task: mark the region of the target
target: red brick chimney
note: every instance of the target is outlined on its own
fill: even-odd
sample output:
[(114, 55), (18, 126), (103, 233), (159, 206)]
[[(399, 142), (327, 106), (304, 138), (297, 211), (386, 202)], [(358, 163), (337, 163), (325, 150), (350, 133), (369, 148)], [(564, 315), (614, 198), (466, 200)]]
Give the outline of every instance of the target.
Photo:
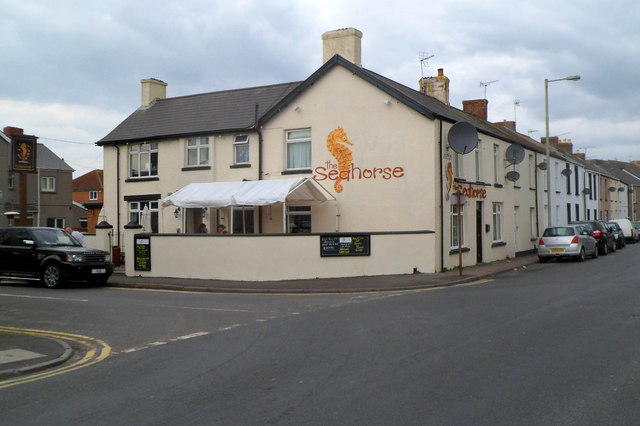
[(24, 130), (21, 128), (20, 128), (8, 126), (3, 128), (3, 133), (8, 136), (18, 135), (22, 135), (24, 134)]
[(577, 152), (573, 153), (573, 155), (583, 160), (587, 160), (586, 159), (585, 153), (580, 152)]
[(475, 100), (469, 100), (463, 101), (463, 111), (473, 115), (484, 120), (487, 120), (488, 100), (484, 99), (477, 99)]
[(504, 120), (501, 122), (496, 122), (492, 124), (502, 127), (507, 128), (511, 130), (516, 131), (516, 125), (515, 121), (510, 121)]
[[(549, 139), (550, 142), (552, 147), (556, 148), (554, 149), (559, 149), (558, 145), (559, 143), (559, 138), (556, 136), (550, 136)], [(541, 137), (541, 142), (542, 144), (546, 144), (547, 138), (545, 137)]]

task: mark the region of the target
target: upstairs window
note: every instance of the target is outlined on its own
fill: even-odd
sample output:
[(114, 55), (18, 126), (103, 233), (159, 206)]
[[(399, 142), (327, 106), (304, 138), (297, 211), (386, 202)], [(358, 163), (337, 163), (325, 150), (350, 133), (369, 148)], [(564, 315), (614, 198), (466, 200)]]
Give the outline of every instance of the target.
[(41, 187), (41, 191), (44, 192), (55, 192), (55, 177), (41, 177), (40, 185)]
[(133, 178), (140, 177), (145, 177), (158, 176), (158, 143), (143, 143), (137, 144), (129, 145), (129, 153), (130, 171), (129, 176)]
[(186, 166), (198, 166), (209, 165), (209, 138), (205, 136), (206, 137), (198, 137), (188, 138), (186, 142)]
[(235, 135), (233, 146), (234, 146), (234, 164), (244, 164), (249, 163), (249, 135)]
[(311, 129), (300, 129), (300, 130), (286, 131), (286, 145), (287, 165), (287, 169), (296, 169), (311, 168)]
[(89, 199), (90, 201), (94, 201), (98, 200), (98, 191), (92, 190), (93, 191), (89, 191)]
[(9, 172), (8, 177), (8, 189), (15, 189), (15, 176), (13, 173)]

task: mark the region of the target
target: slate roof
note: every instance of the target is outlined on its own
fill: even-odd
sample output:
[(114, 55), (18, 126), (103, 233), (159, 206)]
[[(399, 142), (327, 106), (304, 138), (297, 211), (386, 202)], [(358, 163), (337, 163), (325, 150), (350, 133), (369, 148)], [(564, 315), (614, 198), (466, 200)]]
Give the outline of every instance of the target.
[(103, 145), (120, 142), (149, 140), (176, 137), (243, 131), (253, 128), (256, 122), (256, 103), (258, 107), (258, 117), (280, 100), (285, 95), (300, 84), (299, 82), (281, 84), (200, 94), (157, 100), (147, 107), (141, 107), (128, 117), (112, 131), (96, 144)]
[(609, 175), (610, 175), (616, 179), (621, 181), (628, 185), (636, 186), (640, 186), (640, 168), (629, 163), (611, 160), (588, 160), (589, 163), (607, 171)]
[(36, 160), (38, 168), (45, 170), (51, 170), (68, 171), (72, 172), (75, 170), (67, 164), (64, 160), (59, 157), (43, 144), (39, 143), (37, 145), (37, 156)]

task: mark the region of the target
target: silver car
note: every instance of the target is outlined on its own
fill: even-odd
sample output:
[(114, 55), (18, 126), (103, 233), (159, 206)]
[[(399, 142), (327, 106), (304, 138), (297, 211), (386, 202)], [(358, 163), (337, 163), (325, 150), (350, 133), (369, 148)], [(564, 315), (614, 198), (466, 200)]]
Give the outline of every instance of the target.
[(566, 225), (564, 226), (550, 227), (545, 230), (539, 241), (537, 252), (540, 262), (545, 262), (553, 258), (563, 258), (567, 257), (574, 258), (580, 261), (584, 261), (586, 256), (590, 256), (594, 258), (598, 258), (598, 250), (596, 241), (593, 237), (591, 231), (587, 225)]

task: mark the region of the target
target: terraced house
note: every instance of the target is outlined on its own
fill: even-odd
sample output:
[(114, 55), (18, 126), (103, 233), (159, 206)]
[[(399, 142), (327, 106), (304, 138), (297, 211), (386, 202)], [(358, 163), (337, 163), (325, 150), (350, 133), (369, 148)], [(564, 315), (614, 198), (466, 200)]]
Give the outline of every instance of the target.
[[(129, 261), (126, 272), (153, 276), (264, 280), (442, 271), (458, 266), (461, 252), (464, 266), (512, 257), (533, 250), (543, 214), (543, 176), (538, 165), (544, 161), (544, 146), (515, 131), (515, 123), (488, 123), (486, 99), (465, 101), (461, 110), (449, 105), (449, 80), (440, 69), (437, 76), (423, 79), (412, 89), (361, 66), (361, 31), (351, 28), (323, 34), (323, 65), (303, 81), (167, 98), (167, 83), (156, 79), (142, 79), (142, 105), (97, 144), (104, 148), (104, 203), (107, 220), (117, 230), (115, 243), (131, 257), (133, 248), (125, 234), (126, 224), (134, 228), (146, 210), (150, 212), (151, 269), (136, 272)], [(450, 129), (458, 123), (470, 123), (477, 133), (477, 147), (462, 155), (450, 138)], [(227, 235), (194, 235), (202, 222), (212, 231), (221, 223), (231, 232)], [(454, 201), (456, 192), (464, 195), (465, 203), (459, 207)], [(172, 260), (176, 252), (189, 253), (188, 259)], [(581, 180), (575, 189), (572, 180), (571, 195), (585, 187)]]

